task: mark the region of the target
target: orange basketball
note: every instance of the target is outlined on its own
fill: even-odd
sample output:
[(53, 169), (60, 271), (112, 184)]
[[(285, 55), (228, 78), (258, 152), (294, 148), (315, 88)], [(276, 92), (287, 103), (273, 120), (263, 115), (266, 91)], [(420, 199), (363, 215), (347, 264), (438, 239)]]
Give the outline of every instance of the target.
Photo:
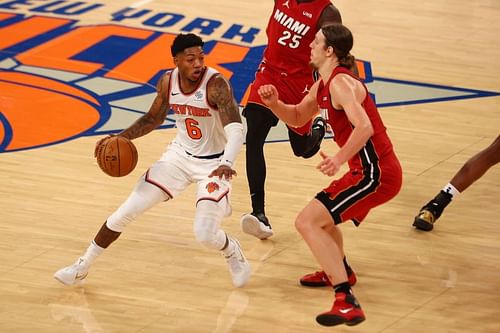
[(121, 136), (114, 136), (107, 138), (100, 143), (97, 149), (96, 156), (99, 167), (107, 174), (113, 177), (121, 177), (127, 175), (134, 170), (138, 160), (138, 154), (135, 146), (130, 140)]

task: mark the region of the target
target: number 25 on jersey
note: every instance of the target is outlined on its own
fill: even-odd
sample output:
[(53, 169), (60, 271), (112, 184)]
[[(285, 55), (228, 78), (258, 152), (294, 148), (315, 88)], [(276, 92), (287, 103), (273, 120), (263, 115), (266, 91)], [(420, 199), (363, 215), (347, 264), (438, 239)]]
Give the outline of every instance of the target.
[(295, 49), (300, 45), (300, 41), (302, 37), (303, 36), (296, 34), (292, 34), (290, 31), (287, 30), (283, 31), (283, 35), (277, 40), (280, 45), (287, 46), (290, 48)]

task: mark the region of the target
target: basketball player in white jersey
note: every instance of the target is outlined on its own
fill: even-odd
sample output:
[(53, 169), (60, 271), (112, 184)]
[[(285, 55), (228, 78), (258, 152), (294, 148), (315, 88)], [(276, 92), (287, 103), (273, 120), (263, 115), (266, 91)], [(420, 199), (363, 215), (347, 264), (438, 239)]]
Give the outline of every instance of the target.
[(229, 82), (217, 71), (204, 65), (203, 40), (194, 34), (179, 34), (170, 47), (176, 68), (164, 74), (157, 84), (157, 95), (148, 112), (129, 127), (118, 134), (131, 140), (151, 132), (163, 123), (169, 110), (173, 111), (176, 119), (177, 135), (158, 161), (151, 166), (141, 178), (128, 198), (104, 223), (84, 254), (75, 263), (56, 272), (54, 277), (64, 284), (71, 285), (86, 277), (90, 266), (99, 255), (114, 241), (119, 237), (125, 226), (146, 210), (161, 202), (176, 198), (191, 183), (197, 183), (196, 208), (194, 222), (194, 235), (199, 242), (207, 247), (221, 252), (227, 260), (233, 283), (237, 287), (242, 287), (249, 279), (251, 270), (238, 241), (225, 233), (220, 227), (223, 218), (231, 214), (230, 198), (231, 180), (236, 173), (232, 166), (243, 144), (244, 132), (238, 106), (233, 96)]

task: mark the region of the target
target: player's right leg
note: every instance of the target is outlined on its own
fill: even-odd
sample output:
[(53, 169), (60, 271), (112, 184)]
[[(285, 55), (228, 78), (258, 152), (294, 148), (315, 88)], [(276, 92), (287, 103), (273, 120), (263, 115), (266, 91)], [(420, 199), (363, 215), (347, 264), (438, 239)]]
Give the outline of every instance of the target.
[[(324, 230), (329, 234), (332, 239), (337, 245), (340, 250), (343, 257), (343, 262), (348, 278), (348, 282), (350, 286), (354, 286), (357, 282), (357, 278), (355, 273), (352, 268), (349, 264), (343, 250), (343, 239), (341, 231), (338, 227), (337, 229), (333, 224), (325, 227)], [(316, 271), (316, 272), (304, 275), (299, 281), (301, 285), (309, 287), (323, 287), (332, 286), (332, 285), (325, 271)]]
[(335, 300), (332, 307), (329, 311), (320, 314), (315, 318), (319, 324), (326, 326), (332, 326), (341, 324), (345, 324), (350, 326), (358, 324), (365, 320), (364, 313), (356, 299), (352, 293), (346, 272), (342, 264), (343, 251), (332, 237), (325, 229), (332, 226), (338, 229), (334, 224), (334, 219), (327, 208), (318, 199), (313, 199), (301, 212), (298, 216), (295, 222), (295, 226), (307, 244), (314, 256), (327, 273), (327, 276), (335, 291)]
[(419, 213), (414, 219), (413, 226), (420, 230), (427, 231), (431, 231), (436, 221), (442, 214), (444, 210), (458, 194), (464, 191), (486, 173), (488, 169), (500, 162), (500, 136), (498, 136), (493, 143), (469, 159), (454, 176), (451, 180), (436, 196), (420, 209)]
[(243, 216), (241, 220), (241, 224), (243, 231), (260, 239), (265, 239), (273, 235), (272, 229), (268, 219), (265, 214), (265, 192), (266, 164), (264, 154), (264, 144), (271, 127), (276, 126), (278, 119), (270, 110), (259, 104), (255, 103), (248, 103), (243, 112), (247, 123), (246, 146), (246, 160), (247, 178), (251, 197), (252, 207), (252, 212)]
[(466, 190), (466, 189), (480, 178), (493, 166), (500, 163), (500, 134), (490, 145), (472, 157), (467, 161), (450, 181), (457, 189), (460, 193)]
[(150, 173), (157, 174), (170, 174), (161, 171), (170, 163), (160, 162), (156, 162), (146, 174), (141, 177), (136, 186), (125, 202), (109, 217), (100, 229), (84, 254), (80, 257), (72, 264), (57, 271), (54, 276), (57, 280), (66, 285), (72, 285), (82, 280), (86, 277), (91, 264), (95, 261), (112, 242), (116, 240), (127, 225), (144, 212), (160, 202), (166, 201), (179, 193), (187, 186), (187, 182), (181, 183), (182, 182), (174, 183), (172, 180), (172, 186), (169, 191), (161, 184), (169, 181), (162, 179), (152, 179)]

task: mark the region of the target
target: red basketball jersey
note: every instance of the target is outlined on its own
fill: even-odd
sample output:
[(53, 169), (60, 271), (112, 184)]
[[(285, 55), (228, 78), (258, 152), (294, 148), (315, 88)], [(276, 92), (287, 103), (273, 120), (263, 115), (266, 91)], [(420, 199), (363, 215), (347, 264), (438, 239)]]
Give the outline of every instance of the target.
[[(368, 167), (370, 163), (384, 163), (385, 158), (397, 158), (393, 150), (392, 144), (387, 134), (386, 129), (375, 104), (368, 91), (365, 85), (360, 81), (363, 85), (366, 91), (366, 96), (362, 103), (362, 105), (372, 124), (374, 133), (365, 146), (358, 154), (351, 158), (348, 162), (351, 169), (364, 169)], [(353, 130), (353, 126), (344, 111), (333, 108), (329, 91), (329, 86), (332, 79), (341, 72), (349, 75), (358, 80), (359, 80), (354, 74), (347, 69), (339, 66), (335, 68), (327, 82), (321, 81), (318, 88), (317, 100), (321, 113), (333, 130), (334, 139), (340, 147), (344, 146)]]
[(315, 0), (308, 2), (298, 3), (297, 0), (276, 0), (273, 11), (269, 20), (266, 32), (267, 34), (268, 44), (264, 54), (264, 60), (268, 66), (275, 70), (289, 74), (297, 74), (302, 73), (308, 75), (313, 71), (309, 68), (310, 55), (310, 43), (314, 40), (316, 32), (318, 31), (318, 22), (323, 11), (327, 6), (332, 3), (328, 0)]

